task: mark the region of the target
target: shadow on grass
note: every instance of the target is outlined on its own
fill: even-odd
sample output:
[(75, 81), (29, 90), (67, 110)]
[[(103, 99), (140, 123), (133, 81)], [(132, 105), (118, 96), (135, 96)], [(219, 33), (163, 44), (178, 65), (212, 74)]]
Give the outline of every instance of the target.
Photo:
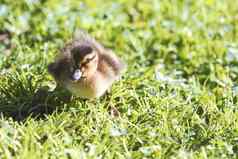
[[(41, 85), (48, 80), (44, 79), (44, 75), (40, 73), (37, 75), (30, 72), (17, 71), (12, 74), (8, 74), (3, 76), (0, 71), (0, 116), (2, 113), (3, 117), (12, 118), (16, 121), (25, 121), (29, 117), (37, 119), (41, 119), (57, 111), (58, 112), (62, 111), (65, 104), (73, 104), (77, 98), (73, 98), (71, 94), (63, 88), (57, 87), (54, 91), (50, 91), (49, 87)], [(107, 92), (106, 95), (99, 101), (107, 101), (105, 107), (113, 117), (119, 117), (120, 113), (115, 106), (110, 103), (111, 98), (110, 93)], [(85, 99), (79, 99), (82, 104), (87, 106), (87, 102), (94, 104), (98, 103), (96, 101), (92, 101)]]
[(15, 75), (0, 76), (0, 114), (3, 114), (3, 116), (12, 118), (16, 121), (23, 121), (29, 117), (32, 117), (38, 119), (44, 118), (47, 115), (49, 115), (58, 110), (66, 103), (69, 103), (71, 100), (71, 95), (60, 88), (56, 88), (53, 92), (50, 92), (48, 87), (44, 87), (40, 86), (41, 81), (38, 81), (31, 75), (13, 74)]

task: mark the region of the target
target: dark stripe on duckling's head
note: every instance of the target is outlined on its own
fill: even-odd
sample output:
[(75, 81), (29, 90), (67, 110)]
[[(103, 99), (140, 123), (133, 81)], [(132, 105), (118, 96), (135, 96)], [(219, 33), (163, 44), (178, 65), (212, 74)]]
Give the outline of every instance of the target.
[(91, 46), (87, 45), (81, 45), (74, 47), (71, 51), (71, 52), (75, 61), (79, 62), (81, 60), (87, 55), (93, 52), (93, 50)]

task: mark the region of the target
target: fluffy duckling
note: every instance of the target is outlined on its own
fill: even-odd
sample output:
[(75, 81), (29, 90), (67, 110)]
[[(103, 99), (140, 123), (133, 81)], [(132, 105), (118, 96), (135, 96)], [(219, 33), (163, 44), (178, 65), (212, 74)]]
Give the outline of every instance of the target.
[(86, 33), (80, 31), (72, 41), (70, 42), (61, 50), (61, 54), (56, 58), (55, 62), (49, 64), (48, 69), (49, 73), (53, 76), (57, 83), (67, 89), (73, 94), (78, 97), (86, 98), (88, 99), (93, 98), (97, 98), (103, 95), (111, 86), (115, 80), (119, 79), (120, 76), (125, 67), (124, 63), (110, 50), (105, 48), (100, 44), (93, 38)]

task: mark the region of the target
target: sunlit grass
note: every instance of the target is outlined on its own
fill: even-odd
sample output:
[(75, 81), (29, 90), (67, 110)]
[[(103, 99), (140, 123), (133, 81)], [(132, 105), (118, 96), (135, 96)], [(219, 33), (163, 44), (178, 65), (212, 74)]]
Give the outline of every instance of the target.
[[(238, 107), (237, 102), (238, 84), (238, 1), (192, 0), (139, 0), (122, 0), (114, 1), (110, 0), (82, 1), (73, 0), (69, 1), (51, 0), (46, 1), (40, 0), (9, 1), (1, 0), (0, 5), (0, 109), (1, 114), (0, 125), (0, 158), (147, 158), (237, 158), (238, 154)], [(76, 29), (84, 29), (107, 47), (111, 48), (127, 63), (128, 67), (121, 80), (114, 84), (110, 93), (96, 100), (84, 100), (71, 97), (66, 91), (59, 88), (55, 89), (55, 83), (47, 72), (47, 67), (64, 43), (71, 38)], [(120, 117), (115, 117), (110, 114), (110, 107), (116, 107), (120, 112)]]

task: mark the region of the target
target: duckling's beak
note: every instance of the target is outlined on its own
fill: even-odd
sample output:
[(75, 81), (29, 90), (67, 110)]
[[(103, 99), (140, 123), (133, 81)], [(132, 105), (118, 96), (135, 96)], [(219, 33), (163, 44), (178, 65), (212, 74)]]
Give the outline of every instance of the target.
[(77, 81), (81, 79), (82, 75), (82, 73), (80, 69), (76, 69), (73, 73), (72, 75), (72, 79), (73, 81)]

